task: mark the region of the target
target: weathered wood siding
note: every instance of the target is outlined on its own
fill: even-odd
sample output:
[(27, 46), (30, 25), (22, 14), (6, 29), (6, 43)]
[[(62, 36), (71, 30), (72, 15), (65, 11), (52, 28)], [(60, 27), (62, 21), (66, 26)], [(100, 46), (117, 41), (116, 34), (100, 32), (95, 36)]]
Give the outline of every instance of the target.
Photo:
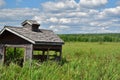
[(29, 24), (26, 24), (22, 27), (29, 29), (27, 30), (32, 30), (32, 28)]
[(10, 32), (6, 31), (0, 36), (0, 43), (5, 44), (31, 44), (29, 42), (21, 38)]
[(34, 25), (36, 24), (32, 25), (26, 24), (22, 27), (29, 29), (27, 30), (38, 31), (39, 29), (39, 25)]
[(33, 50), (33, 45), (31, 43), (30, 45), (26, 45), (26, 51), (24, 59), (25, 58), (24, 60), (27, 61), (27, 60), (31, 61), (32, 60)]

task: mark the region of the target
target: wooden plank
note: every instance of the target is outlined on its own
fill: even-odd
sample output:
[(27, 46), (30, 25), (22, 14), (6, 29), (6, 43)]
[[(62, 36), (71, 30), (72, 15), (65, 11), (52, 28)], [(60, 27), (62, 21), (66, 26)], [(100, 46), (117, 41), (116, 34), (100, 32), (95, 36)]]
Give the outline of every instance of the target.
[(61, 50), (61, 47), (63, 46), (53, 45), (55, 46), (51, 45), (34, 45), (34, 50), (42, 50), (43, 52), (43, 50), (47, 51), (48, 49), (53, 51), (57, 51)]
[(45, 51), (42, 51), (42, 55), (45, 55)]
[(49, 48), (47, 51), (47, 61), (49, 58)]
[(33, 45), (31, 43), (30, 45), (26, 45), (26, 52), (25, 57), (25, 61), (29, 60), (31, 64), (33, 52)]
[(10, 32), (6, 30), (0, 37), (0, 43), (5, 44), (21, 44), (19, 45), (24, 44), (30, 44), (30, 42), (18, 36), (17, 35)]
[(26, 48), (24, 48), (24, 58), (23, 62), (27, 61), (26, 60)]
[(0, 64), (2, 64), (4, 60), (4, 45), (0, 44)]
[(3, 63), (7, 62), (6, 61), (6, 47), (4, 45), (3, 50), (4, 55), (3, 58)]
[(16, 54), (16, 47), (14, 47), (14, 54)]
[(61, 62), (62, 58), (62, 48), (60, 51), (60, 56), (59, 54), (60, 60)]
[(17, 47), (22, 48), (26, 47), (26, 44), (20, 45), (15, 45), (9, 44), (5, 44), (6, 47)]

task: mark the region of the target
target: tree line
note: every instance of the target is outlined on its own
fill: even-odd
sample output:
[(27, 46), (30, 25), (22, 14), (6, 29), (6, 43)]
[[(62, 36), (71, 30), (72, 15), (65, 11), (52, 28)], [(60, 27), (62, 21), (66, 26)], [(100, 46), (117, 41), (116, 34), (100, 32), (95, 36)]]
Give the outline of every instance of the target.
[(104, 34), (59, 34), (60, 37), (66, 42), (120, 42), (120, 33), (108, 33)]

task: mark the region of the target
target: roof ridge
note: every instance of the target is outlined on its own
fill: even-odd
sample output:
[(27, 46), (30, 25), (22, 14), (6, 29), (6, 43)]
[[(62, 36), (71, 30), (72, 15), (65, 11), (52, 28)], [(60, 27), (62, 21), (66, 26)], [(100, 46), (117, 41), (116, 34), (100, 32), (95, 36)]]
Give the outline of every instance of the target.
[[(5, 29), (6, 27), (9, 28), (17, 28), (26, 29), (24, 27), (16, 26), (4, 26)], [(41, 30), (47, 31), (51, 31), (54, 32), (52, 30), (44, 29), (38, 29)]]
[(5, 27), (10, 28), (8, 27), (13, 28), (22, 28), (24, 27), (12, 26), (6, 26), (5, 24), (4, 28), (7, 28)]

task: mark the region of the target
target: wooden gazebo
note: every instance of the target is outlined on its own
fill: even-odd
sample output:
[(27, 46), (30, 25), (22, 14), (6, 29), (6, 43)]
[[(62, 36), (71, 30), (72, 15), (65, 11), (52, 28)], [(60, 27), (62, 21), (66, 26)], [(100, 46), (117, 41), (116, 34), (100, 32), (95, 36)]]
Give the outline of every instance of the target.
[[(0, 63), (5, 63), (6, 47), (13, 47), (14, 49), (18, 47), (21, 47), (25, 49), (24, 54), (24, 63), (26, 60), (30, 60), (30, 62), (33, 58), (37, 58), (39, 59), (44, 58), (49, 59), (49, 51), (54, 51), (58, 54), (58, 58), (59, 60), (61, 59), (62, 51), (62, 45), (64, 44), (63, 40), (62, 40), (52, 31), (51, 30), (39, 29), (40, 24), (36, 23), (38, 22), (34, 20), (25, 20), (22, 24), (23, 27), (16, 27), (6, 26), (1, 30), (0, 35)], [(42, 55), (37, 55), (37, 56), (33, 54), (33, 50), (35, 50), (42, 51)], [(60, 53), (57, 53), (58, 52)]]

